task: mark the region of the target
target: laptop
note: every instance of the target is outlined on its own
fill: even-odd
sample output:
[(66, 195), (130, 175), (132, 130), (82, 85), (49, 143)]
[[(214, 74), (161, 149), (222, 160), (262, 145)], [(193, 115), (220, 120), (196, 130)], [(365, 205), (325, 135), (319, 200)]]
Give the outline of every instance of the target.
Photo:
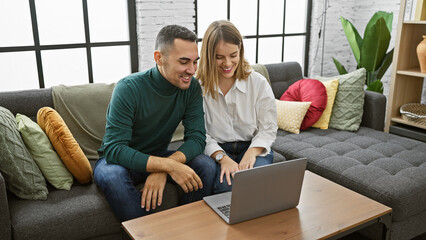
[(205, 197), (203, 199), (226, 223), (233, 224), (291, 208), (296, 207), (299, 202), (301, 190), (307, 163), (307, 158), (298, 159), (280, 162), (236, 172), (233, 179), (232, 191)]

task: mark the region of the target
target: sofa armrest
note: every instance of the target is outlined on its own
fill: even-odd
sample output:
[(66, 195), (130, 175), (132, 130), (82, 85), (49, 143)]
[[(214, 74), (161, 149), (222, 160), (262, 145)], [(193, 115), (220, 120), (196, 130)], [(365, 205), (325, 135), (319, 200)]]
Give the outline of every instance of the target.
[(386, 105), (386, 97), (382, 94), (375, 92), (366, 90), (365, 93), (364, 111), (362, 120), (361, 125), (367, 127), (377, 130), (382, 131), (384, 130), (385, 119)]
[(8, 240), (12, 238), (10, 215), (8, 206), (7, 193), (6, 188), (5, 181), (1, 173), (0, 174), (0, 239), (6, 239)]

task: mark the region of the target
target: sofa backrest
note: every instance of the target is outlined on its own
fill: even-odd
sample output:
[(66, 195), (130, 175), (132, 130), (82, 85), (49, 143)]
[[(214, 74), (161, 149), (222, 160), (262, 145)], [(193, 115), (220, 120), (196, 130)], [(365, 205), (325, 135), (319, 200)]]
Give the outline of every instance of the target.
[[(284, 63), (265, 64), (265, 66), (268, 71), (269, 76), (275, 98), (279, 99), (284, 92), (288, 89), (288, 87), (297, 81), (304, 78), (300, 64), (297, 62), (282, 62)], [(384, 127), (385, 114), (386, 108), (386, 97), (382, 94), (375, 92), (369, 91), (365, 91), (365, 99), (363, 109), (363, 115), (361, 125), (362, 126), (368, 127), (379, 131), (383, 131)]]
[(53, 108), (52, 91), (50, 87), (46, 89), (38, 89), (17, 91), (0, 92), (0, 106), (4, 107), (8, 109), (15, 115), (19, 113), (23, 114), (29, 117), (34, 121), (36, 121), (37, 115), (38, 110), (43, 107), (47, 106)]
[[(37, 111), (42, 107), (48, 106), (54, 108), (51, 88), (39, 89), (18, 91), (0, 92), (0, 105), (10, 110), (13, 114), (20, 113), (25, 115), (36, 121)], [(265, 64), (266, 69), (267, 69), (275, 98), (279, 99), (286, 89), (295, 82), (303, 78), (303, 74), (300, 64), (296, 62), (285, 62), (281, 63)], [(378, 130), (383, 131), (386, 102), (386, 99), (383, 94), (367, 91), (366, 90), (363, 119), (361, 125)]]
[(288, 87), (297, 81), (303, 78), (302, 70), (300, 64), (297, 62), (282, 62), (284, 63), (265, 64), (266, 69), (267, 68), (272, 87), (273, 92), (275, 96), (278, 100)]

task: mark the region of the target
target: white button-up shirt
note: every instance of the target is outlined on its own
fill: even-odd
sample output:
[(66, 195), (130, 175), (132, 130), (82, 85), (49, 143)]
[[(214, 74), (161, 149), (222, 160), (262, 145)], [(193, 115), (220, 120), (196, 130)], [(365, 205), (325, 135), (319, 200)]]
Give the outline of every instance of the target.
[(275, 141), (277, 130), (277, 113), (275, 99), (271, 88), (266, 79), (259, 73), (252, 71), (247, 80), (247, 81), (237, 79), (225, 97), (219, 87), (216, 89), (218, 96), (216, 100), (209, 94), (204, 95), (204, 103), (205, 119), (207, 135), (205, 153), (206, 155), (211, 156), (215, 151), (222, 150), (218, 143), (222, 143), (240, 141), (251, 141), (249, 148), (254, 147), (262, 147), (266, 149), (261, 156), (267, 155), (270, 151), (272, 143)]

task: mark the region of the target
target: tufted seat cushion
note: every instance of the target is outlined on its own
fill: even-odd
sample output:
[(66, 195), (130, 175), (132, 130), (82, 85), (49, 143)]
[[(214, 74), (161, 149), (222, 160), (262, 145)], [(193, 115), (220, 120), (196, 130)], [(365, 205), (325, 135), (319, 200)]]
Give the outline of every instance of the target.
[(426, 143), (370, 129), (361, 126), (357, 132), (340, 131), (333, 129), (322, 130), (318, 129), (310, 129), (299, 134), (292, 134), (279, 130), (277, 137), (272, 149), (281, 154), (287, 159), (293, 159), (301, 157), (308, 157), (308, 170), (312, 171), (368, 197), (380, 202), (392, 208), (394, 221), (400, 221), (426, 210), (426, 185)]

